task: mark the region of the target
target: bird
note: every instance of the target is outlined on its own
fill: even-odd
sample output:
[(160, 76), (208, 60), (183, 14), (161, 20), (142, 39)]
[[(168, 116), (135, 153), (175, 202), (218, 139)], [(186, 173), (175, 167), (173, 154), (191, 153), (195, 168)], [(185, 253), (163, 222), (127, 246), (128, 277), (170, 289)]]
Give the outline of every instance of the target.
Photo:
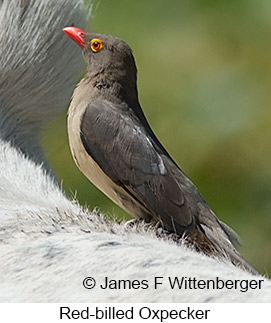
[(97, 33), (88, 33), (76, 27), (64, 27), (63, 32), (80, 46), (86, 65), (86, 73), (77, 86), (74, 91), (68, 111), (68, 135), (71, 152), (75, 162), (82, 173), (100, 190), (135, 219), (160, 226), (167, 232), (174, 234), (188, 241), (196, 250), (211, 256), (220, 256), (226, 258), (234, 265), (257, 275), (257, 271), (250, 265), (236, 249), (239, 239), (236, 233), (227, 225), (219, 220), (193, 183), (184, 173), (162, 145), (152, 130), (144, 114), (139, 102), (137, 86), (137, 68), (132, 51), (128, 44), (119, 38), (109, 35)]

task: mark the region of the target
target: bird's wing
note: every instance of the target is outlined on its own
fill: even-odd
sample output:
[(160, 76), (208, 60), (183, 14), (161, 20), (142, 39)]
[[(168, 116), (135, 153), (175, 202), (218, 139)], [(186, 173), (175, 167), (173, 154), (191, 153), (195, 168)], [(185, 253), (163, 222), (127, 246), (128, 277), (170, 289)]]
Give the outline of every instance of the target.
[(124, 188), (132, 196), (148, 210), (148, 212), (158, 220), (160, 219), (168, 230), (183, 234), (187, 228), (192, 229), (195, 220), (189, 204), (182, 191), (178, 183), (170, 171), (169, 166), (176, 167), (168, 157), (159, 153), (155, 143), (148, 135), (138, 119), (130, 109), (130, 111), (105, 100), (99, 100), (89, 105), (86, 109), (82, 117), (81, 124), (81, 139), (86, 150), (104, 172), (116, 183)]
[[(122, 187), (136, 202), (141, 204), (153, 217), (162, 222), (167, 230), (181, 235), (186, 232), (189, 236), (190, 241), (196, 244), (205, 253), (212, 253), (216, 250), (219, 254), (230, 258), (233, 264), (243, 267), (255, 274), (257, 273), (235, 249), (229, 240), (232, 234), (221, 223), (207, 205), (196, 188), (192, 183), (156, 144), (152, 137), (148, 135), (138, 119), (132, 112), (127, 111), (127, 107), (121, 112), (122, 106), (117, 106), (105, 100), (100, 100), (89, 105), (82, 116), (81, 125), (81, 139), (86, 150), (99, 166), (114, 182)], [(190, 196), (185, 196), (184, 192)]]

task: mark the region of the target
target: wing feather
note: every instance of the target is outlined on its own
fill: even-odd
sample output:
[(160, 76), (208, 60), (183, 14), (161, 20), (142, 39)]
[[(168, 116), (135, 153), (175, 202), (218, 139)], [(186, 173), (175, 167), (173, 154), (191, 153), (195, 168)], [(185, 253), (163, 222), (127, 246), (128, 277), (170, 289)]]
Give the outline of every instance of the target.
[(104, 100), (100, 100), (93, 103), (88, 106), (85, 111), (81, 121), (81, 138), (84, 146), (89, 155), (93, 158), (104, 172), (116, 183), (121, 186), (144, 205), (144, 206), (156, 220), (160, 219), (168, 230), (175, 230), (180, 234), (193, 226), (195, 220), (191, 210), (190, 205), (175, 178), (169, 169), (176, 166), (157, 146), (152, 137), (148, 135), (135, 114), (131, 111), (120, 106), (116, 106), (109, 102)]

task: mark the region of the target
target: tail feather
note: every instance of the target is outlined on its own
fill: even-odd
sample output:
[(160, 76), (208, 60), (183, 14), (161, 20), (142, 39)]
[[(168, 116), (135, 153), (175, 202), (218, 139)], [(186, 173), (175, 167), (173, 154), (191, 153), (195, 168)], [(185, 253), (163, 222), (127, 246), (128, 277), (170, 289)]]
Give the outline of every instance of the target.
[[(212, 244), (214, 252), (212, 253), (228, 260), (234, 265), (243, 269), (249, 272), (254, 275), (259, 275), (259, 274), (244, 258), (236, 249), (233, 244), (230, 240), (230, 236), (228, 240), (223, 230), (225, 228), (222, 226), (221, 230), (217, 229), (214, 231), (210, 230), (208, 227), (204, 227), (204, 235), (202, 232), (202, 234), (205, 238), (207, 240)], [(236, 236), (236, 233), (232, 230), (230, 231), (234, 232)]]

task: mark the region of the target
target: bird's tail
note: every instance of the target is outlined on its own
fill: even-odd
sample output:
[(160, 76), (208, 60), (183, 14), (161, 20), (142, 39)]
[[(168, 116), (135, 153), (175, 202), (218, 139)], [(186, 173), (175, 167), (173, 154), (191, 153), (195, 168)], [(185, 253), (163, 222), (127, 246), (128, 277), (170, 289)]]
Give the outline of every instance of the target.
[[(223, 258), (229, 261), (235, 266), (249, 272), (254, 275), (260, 275), (245, 259), (242, 255), (238, 252), (230, 239), (225, 238), (226, 235), (228, 235), (227, 232), (220, 232), (220, 230), (212, 231), (208, 228), (204, 228), (204, 233), (199, 227), (193, 232), (192, 236), (188, 236), (188, 241), (191, 241), (198, 250), (203, 252), (208, 255)], [(224, 229), (222, 225), (222, 231)], [(238, 238), (238, 244), (240, 241)], [(234, 232), (231, 228), (232, 233)]]

